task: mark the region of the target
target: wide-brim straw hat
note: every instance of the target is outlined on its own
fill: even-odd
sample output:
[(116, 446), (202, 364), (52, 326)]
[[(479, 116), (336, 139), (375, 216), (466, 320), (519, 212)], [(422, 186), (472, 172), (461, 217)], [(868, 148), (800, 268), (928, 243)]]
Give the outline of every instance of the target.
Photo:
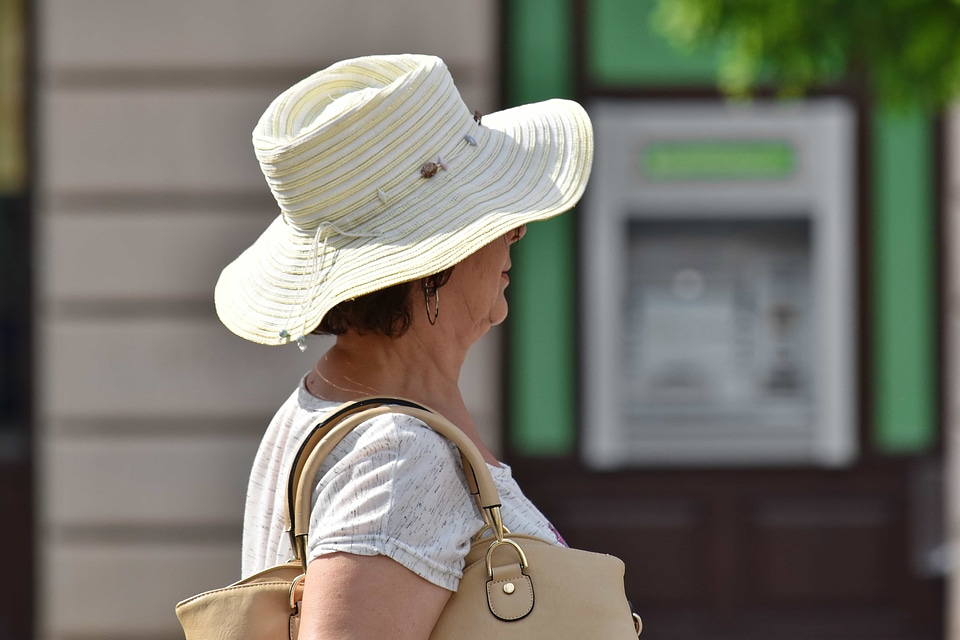
[(335, 304), (399, 283), (419, 279), (451, 267), (510, 230), (527, 223), (552, 217), (576, 205), (588, 181), (593, 155), (593, 135), (590, 120), (581, 105), (567, 100), (549, 100), (479, 116), (464, 104), (442, 59), (423, 55), (369, 56), (340, 62), (297, 83), (272, 101), (252, 133), (256, 156), (282, 213), (252, 245), (222, 271), (214, 295), (219, 318), (234, 333), (258, 344), (277, 345), (297, 340), (312, 331)]

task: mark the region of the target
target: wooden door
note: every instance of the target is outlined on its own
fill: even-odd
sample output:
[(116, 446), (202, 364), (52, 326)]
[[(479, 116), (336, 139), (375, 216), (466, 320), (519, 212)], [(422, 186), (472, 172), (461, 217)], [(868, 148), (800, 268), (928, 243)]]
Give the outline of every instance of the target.
[(570, 460), (516, 461), (516, 474), (526, 493), (543, 509), (572, 546), (610, 553), (623, 559), (627, 564), (626, 584), (628, 596), (645, 619), (645, 634), (663, 640), (877, 639), (932, 639), (942, 637), (942, 580), (917, 567), (923, 544), (915, 517), (939, 497), (921, 490), (932, 485), (920, 482), (925, 466), (903, 460), (865, 464), (848, 471), (794, 470), (673, 470), (592, 474)]

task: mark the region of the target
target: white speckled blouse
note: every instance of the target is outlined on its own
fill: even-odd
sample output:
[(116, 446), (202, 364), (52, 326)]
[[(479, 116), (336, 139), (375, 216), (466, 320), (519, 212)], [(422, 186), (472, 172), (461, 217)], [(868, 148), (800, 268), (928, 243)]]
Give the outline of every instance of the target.
[[(308, 547), (308, 559), (335, 552), (388, 556), (427, 580), (449, 590), (457, 590), (471, 536), (483, 525), (477, 506), (467, 490), (458, 452), (454, 445), (416, 419), (402, 414), (386, 414), (359, 426), (338, 445), (322, 466), (313, 498)], [(340, 405), (312, 397), (303, 381), (274, 417), (265, 434), (255, 458), (248, 487), (243, 532), (243, 577), (291, 559), (292, 554), (284, 527), (285, 483), (291, 461), (303, 439), (322, 418)], [(513, 532), (529, 534), (564, 545), (558, 533), (521, 491), (507, 466), (489, 466), (500, 494), (505, 525)]]

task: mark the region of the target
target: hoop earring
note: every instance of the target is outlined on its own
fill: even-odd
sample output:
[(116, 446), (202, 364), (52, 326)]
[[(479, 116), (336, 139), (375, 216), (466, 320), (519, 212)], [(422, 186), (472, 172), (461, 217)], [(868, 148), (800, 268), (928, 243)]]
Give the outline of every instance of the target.
[[(426, 281), (423, 281), (423, 287), (427, 317), (427, 319), (431, 325), (435, 325), (439, 315), (439, 289), (434, 287), (429, 287)], [(435, 297), (434, 309), (431, 312), (430, 297)]]

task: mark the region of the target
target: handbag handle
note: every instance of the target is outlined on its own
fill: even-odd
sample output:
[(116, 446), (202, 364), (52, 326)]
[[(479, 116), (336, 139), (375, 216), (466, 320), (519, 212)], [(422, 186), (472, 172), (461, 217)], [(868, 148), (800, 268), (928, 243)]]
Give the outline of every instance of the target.
[(379, 398), (365, 400), (346, 406), (314, 429), (298, 453), (298, 459), (291, 471), (290, 481), (295, 490), (288, 493), (288, 508), (292, 504), (293, 508), (288, 514), (291, 539), (295, 557), (300, 560), (306, 570), (306, 547), (313, 485), (322, 462), (345, 436), (361, 424), (381, 415), (392, 413), (402, 413), (416, 418), (441, 435), (453, 442), (460, 452), (469, 489), (476, 499), (487, 524), (492, 530), (498, 541), (504, 541), (504, 530), (500, 509), (501, 504), (496, 486), (479, 449), (461, 430), (441, 415), (409, 401)]
[(400, 405), (421, 408), (425, 407), (404, 399), (388, 397), (369, 397), (345, 403), (338, 408), (335, 412), (313, 427), (311, 431), (300, 446), (294, 458), (288, 478), (286, 490), (285, 529), (290, 537), (292, 546), (296, 552), (293, 536), (295, 513), (295, 499), (298, 483), (309, 455), (330, 427), (351, 414), (367, 408), (388, 404)]

